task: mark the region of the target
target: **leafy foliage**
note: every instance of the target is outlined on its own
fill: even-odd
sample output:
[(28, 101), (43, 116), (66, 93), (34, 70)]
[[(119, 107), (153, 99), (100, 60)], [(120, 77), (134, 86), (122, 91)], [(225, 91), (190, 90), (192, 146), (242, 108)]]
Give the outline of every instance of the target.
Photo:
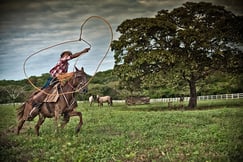
[[(151, 80), (146, 80), (147, 85), (143, 85), (143, 88), (133, 92), (134, 95), (144, 96), (148, 96), (152, 98), (170, 97), (189, 96), (189, 88), (186, 82), (182, 80), (175, 82), (175, 78), (169, 73), (165, 76), (161, 74), (161, 80), (156, 77)], [(112, 69), (107, 71), (97, 73), (89, 85), (88, 92), (87, 94), (78, 94), (77, 97), (78, 100), (88, 100), (89, 95), (109, 95), (113, 97), (113, 99), (124, 99), (130, 95), (129, 91), (128, 91), (119, 85), (120, 80)], [(218, 72), (213, 75), (206, 78), (198, 83), (198, 94), (201, 95), (224, 94), (227, 93), (243, 93), (243, 88), (242, 84), (243, 80), (243, 75), (226, 74)], [(14, 81), (10, 80), (2, 80), (0, 83), (0, 103), (24, 102), (27, 97), (31, 94), (34, 89), (30, 85), (27, 80)], [(10, 90), (12, 86), (13, 90), (17, 90), (17, 93), (21, 92), (21, 94), (14, 100), (10, 98), (9, 93), (5, 90)], [(41, 76), (36, 78), (40, 81), (39, 85), (43, 85), (45, 81), (45, 77)], [(151, 78), (153, 75), (151, 73)], [(161, 83), (162, 81), (163, 78), (163, 83)]]
[(87, 95), (86, 94), (87, 98), (91, 95), (98, 95), (103, 96), (108, 95), (112, 96), (113, 99), (118, 99), (119, 97), (119, 93), (117, 90), (117, 84), (118, 80), (117, 76), (113, 74), (113, 70), (108, 70), (106, 71), (100, 72), (96, 73), (96, 74), (92, 79), (89, 86), (89, 91)]
[(243, 68), (243, 53), (238, 44), (242, 41), (242, 17), (236, 16), (232, 13), (226, 10), (221, 6), (215, 6), (210, 3), (201, 2), (199, 3), (186, 2), (182, 7), (176, 8), (170, 12), (163, 10), (159, 11), (155, 18), (137, 18), (130, 20), (126, 20), (118, 26), (117, 31), (121, 34), (118, 40), (113, 41), (112, 48), (115, 52), (115, 72), (121, 79), (120, 85), (132, 93), (142, 88), (157, 85), (164, 85), (171, 81), (170, 83), (180, 82), (183, 86), (185, 81), (188, 84), (190, 92), (190, 97), (189, 108), (194, 108), (197, 104), (197, 99), (196, 85), (200, 80), (204, 79), (218, 71), (234, 73), (238, 74), (242, 72)]

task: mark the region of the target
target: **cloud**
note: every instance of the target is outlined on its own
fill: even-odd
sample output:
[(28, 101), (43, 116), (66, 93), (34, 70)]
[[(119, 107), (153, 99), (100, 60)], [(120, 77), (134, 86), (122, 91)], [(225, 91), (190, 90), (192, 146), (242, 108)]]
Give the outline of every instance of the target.
[[(113, 29), (114, 39), (118, 39), (119, 33), (115, 32), (117, 26), (127, 19), (131, 19), (141, 17), (152, 17), (156, 15), (159, 10), (164, 9), (172, 10), (173, 8), (181, 6), (187, 0), (124, 0), (120, 1), (108, 0), (95, 0), (97, 1), (83, 0), (78, 1), (76, 0), (45, 0), (41, 1), (23, 0), (2, 0), (0, 7), (0, 58), (0, 79), (24, 79), (23, 68), (23, 62), (29, 55), (39, 50), (64, 41), (78, 39), (80, 34), (80, 25), (89, 17), (95, 15), (102, 16), (109, 22)], [(97, 65), (98, 61), (102, 58), (108, 47), (110, 39), (110, 32), (107, 24), (98, 19), (92, 19), (85, 24), (83, 31), (82, 38), (91, 43), (92, 47), (90, 53), (80, 58), (80, 65), (85, 66), (86, 72), (92, 74)], [(83, 42), (73, 42), (45, 50), (32, 57), (27, 63), (29, 75), (39, 75), (49, 71), (49, 68), (55, 64), (62, 50), (68, 49), (74, 52), (81, 50), (88, 46)], [(226, 5), (226, 8), (236, 12), (242, 14), (242, 2), (235, 0), (230, 1), (226, 0), (204, 0), (219, 5)], [(113, 53), (109, 52), (100, 70), (105, 70), (113, 68), (114, 62)], [(199, 2), (199, 0), (191, 0), (195, 2)]]

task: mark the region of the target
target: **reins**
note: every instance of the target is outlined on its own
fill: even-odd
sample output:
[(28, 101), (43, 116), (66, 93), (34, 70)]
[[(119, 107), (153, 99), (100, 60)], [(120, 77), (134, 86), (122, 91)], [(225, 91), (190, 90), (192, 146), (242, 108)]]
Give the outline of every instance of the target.
[[(78, 92), (90, 83), (93, 79), (105, 58), (107, 56), (110, 49), (111, 44), (113, 39), (113, 33), (112, 28), (110, 24), (107, 20), (100, 16), (89, 16), (82, 24), (80, 30), (81, 30), (80, 33), (79, 39), (71, 40), (69, 40), (59, 43), (49, 46), (31, 54), (26, 58), (23, 65), (23, 69), (25, 76), (30, 84), (36, 89), (43, 92), (44, 94), (49, 95), (54, 95), (47, 92), (46, 92), (33, 84), (33, 83), (29, 78), (26, 72), (26, 68), (25, 67), (27, 62), (32, 56), (36, 55), (41, 52), (51, 48), (65, 44), (70, 43), (81, 41), (85, 42), (91, 49), (91, 44), (82, 38), (83, 28), (86, 23), (91, 19), (98, 19), (103, 21), (108, 27), (110, 31), (110, 40), (109, 45), (106, 52), (102, 58), (99, 62), (92, 77), (82, 86), (74, 91), (68, 92), (64, 92), (58, 95), (68, 94), (76, 92)], [(74, 66), (77, 64), (79, 58), (77, 58), (75, 63)]]

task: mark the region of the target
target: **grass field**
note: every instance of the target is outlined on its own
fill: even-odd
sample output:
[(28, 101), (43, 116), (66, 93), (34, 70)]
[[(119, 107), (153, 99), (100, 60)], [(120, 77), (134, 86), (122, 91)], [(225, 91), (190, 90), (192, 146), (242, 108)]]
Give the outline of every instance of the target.
[(34, 128), (37, 118), (31, 122), (26, 122), (19, 136), (14, 134), (14, 129), (16, 125), (16, 116), (15, 107), (10, 105), (0, 105), (0, 130), (1, 134), (0, 145), (0, 162), (19, 161), (56, 161), (60, 162), (83, 161), (87, 162), (92, 161), (174, 161), (243, 161), (243, 100), (222, 100), (220, 101), (204, 101), (199, 103), (199, 109), (191, 111), (177, 110), (168, 110), (165, 103), (153, 103), (146, 105), (127, 106), (123, 104), (114, 103), (114, 107), (110, 108), (106, 105), (102, 108), (98, 108), (97, 105), (89, 107), (88, 103), (79, 103), (78, 110), (82, 111), (83, 115), (84, 124), (79, 135), (74, 133), (75, 127), (78, 122), (78, 118), (72, 118), (65, 128), (56, 133), (53, 119), (47, 119), (40, 130), (41, 135), (38, 137), (35, 135)]

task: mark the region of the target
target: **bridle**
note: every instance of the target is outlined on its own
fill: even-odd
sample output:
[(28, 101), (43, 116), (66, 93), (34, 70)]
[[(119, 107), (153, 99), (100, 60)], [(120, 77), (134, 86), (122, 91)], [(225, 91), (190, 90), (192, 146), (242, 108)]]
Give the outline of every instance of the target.
[[(71, 93), (73, 99), (74, 97), (74, 93), (78, 91), (76, 90), (82, 89), (86, 84), (86, 79), (83, 79), (87, 76), (85, 76), (85, 72), (84, 74), (80, 74), (81, 71), (78, 71), (74, 73), (74, 75), (67, 83), (68, 86), (71, 87), (73, 93)], [(76, 102), (77, 101), (72, 99), (72, 101), (71, 99), (72, 103), (69, 103), (67, 99), (66, 93), (64, 92), (62, 86), (61, 88), (62, 94), (68, 107), (68, 108)], [(79, 84), (75, 86), (74, 87), (75, 81), (78, 78), (82, 78), (82, 80), (77, 82), (79, 82)]]
[[(88, 81), (84, 78), (86, 78), (85, 73), (81, 72), (84, 74), (80, 74), (80, 71), (76, 71), (78, 72), (74, 72), (73, 76), (67, 83), (69, 87), (71, 87), (73, 93), (76, 92), (85, 87), (85, 85), (87, 82)], [(79, 78), (81, 78), (79, 82), (79, 80), (78, 78), (78, 81), (76, 81), (78, 77)], [(75, 83), (78, 82), (78, 84), (76, 86)]]

